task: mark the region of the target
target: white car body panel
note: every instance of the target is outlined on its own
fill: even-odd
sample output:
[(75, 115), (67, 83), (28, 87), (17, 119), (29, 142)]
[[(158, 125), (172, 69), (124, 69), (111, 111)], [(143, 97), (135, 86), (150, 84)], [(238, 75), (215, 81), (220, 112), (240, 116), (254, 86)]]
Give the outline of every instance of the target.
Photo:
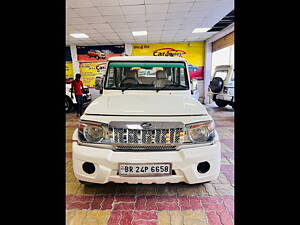
[(192, 115), (207, 114), (205, 107), (198, 102), (198, 101), (191, 97), (191, 91), (161, 91), (157, 92), (152, 90), (146, 91), (139, 91), (127, 90), (123, 93), (119, 90), (115, 91), (105, 91), (101, 97), (97, 99), (97, 101), (92, 102), (86, 110), (86, 114), (92, 114), (94, 113), (116, 115), (170, 115)]

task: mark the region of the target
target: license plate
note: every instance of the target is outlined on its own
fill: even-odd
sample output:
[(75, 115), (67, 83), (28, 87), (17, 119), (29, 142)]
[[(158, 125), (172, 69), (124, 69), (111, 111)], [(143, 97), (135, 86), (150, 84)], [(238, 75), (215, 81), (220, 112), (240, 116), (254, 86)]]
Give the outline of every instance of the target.
[(150, 164), (152, 163), (146, 164), (121, 164), (123, 163), (119, 164), (119, 175), (122, 176), (168, 176), (172, 175), (172, 172), (171, 163), (158, 163)]

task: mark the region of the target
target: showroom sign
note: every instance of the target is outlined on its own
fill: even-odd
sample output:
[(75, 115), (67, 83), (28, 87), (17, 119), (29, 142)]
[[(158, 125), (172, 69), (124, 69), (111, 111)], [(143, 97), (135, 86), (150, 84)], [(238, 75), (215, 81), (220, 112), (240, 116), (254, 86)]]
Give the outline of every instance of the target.
[(125, 45), (107, 45), (105, 46), (77, 46), (77, 55), (79, 63), (79, 67), (81, 76), (81, 80), (82, 80), (84, 85), (91, 88), (95, 87), (95, 83), (96, 77), (105, 75), (107, 60), (111, 57), (116, 56), (120, 56), (124, 53), (125, 49)]
[(160, 48), (162, 49), (158, 49), (154, 51), (153, 52), (153, 56), (169, 56), (173, 57), (175, 56), (182, 57), (187, 53), (184, 51), (171, 48)]
[(106, 68), (106, 62), (81, 62), (79, 66), (81, 75), (82, 75), (81, 80), (82, 80), (84, 85), (90, 87), (95, 87), (95, 80), (97, 76), (102, 76), (105, 74)]
[(71, 78), (73, 78), (73, 66), (72, 62), (66, 62), (66, 67), (65, 65), (66, 71), (66, 79)]
[(132, 44), (132, 56), (162, 56), (181, 57), (185, 58), (189, 64), (189, 70), (190, 78), (192, 79), (194, 78), (199, 80), (203, 80), (204, 76), (204, 56), (205, 52), (204, 47), (204, 42), (189, 42), (185, 43), (169, 43), (147, 44)]
[(105, 46), (77, 46), (77, 51), (78, 61), (81, 62), (100, 61), (107, 61), (110, 57), (115, 56), (119, 56), (123, 54), (125, 50), (125, 46), (123, 45), (109, 45)]
[(70, 47), (65, 47), (65, 59), (66, 63), (65, 67), (66, 71), (66, 79), (71, 78), (73, 78), (73, 67), (71, 55)]

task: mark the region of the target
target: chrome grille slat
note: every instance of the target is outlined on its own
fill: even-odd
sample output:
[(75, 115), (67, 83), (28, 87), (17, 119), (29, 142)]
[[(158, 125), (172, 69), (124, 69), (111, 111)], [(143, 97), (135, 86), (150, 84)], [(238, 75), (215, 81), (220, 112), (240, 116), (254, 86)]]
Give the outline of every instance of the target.
[(141, 124), (144, 124), (140, 122), (113, 121), (108, 125), (112, 133), (111, 138), (113, 144), (117, 150), (123, 151), (130, 150), (134, 151), (136, 150), (145, 151), (149, 150), (153, 151), (168, 150), (176, 150), (176, 147), (182, 144), (182, 139), (179, 134), (184, 130), (184, 125), (179, 122), (149, 122), (150, 126), (149, 128), (142, 128)]
[(161, 136), (161, 143), (165, 144), (166, 142), (166, 132), (167, 134), (166, 129), (162, 129)]
[(161, 130), (156, 129), (155, 132), (156, 130), (155, 135), (156, 133), (155, 139), (155, 143), (160, 143), (161, 141)]
[(130, 129), (114, 128), (113, 131), (113, 137), (114, 143), (141, 144), (180, 144), (180, 132), (183, 130), (180, 128), (160, 129), (150, 130), (142, 130)]
[(174, 141), (174, 139), (175, 129), (170, 129), (170, 142), (173, 143)]

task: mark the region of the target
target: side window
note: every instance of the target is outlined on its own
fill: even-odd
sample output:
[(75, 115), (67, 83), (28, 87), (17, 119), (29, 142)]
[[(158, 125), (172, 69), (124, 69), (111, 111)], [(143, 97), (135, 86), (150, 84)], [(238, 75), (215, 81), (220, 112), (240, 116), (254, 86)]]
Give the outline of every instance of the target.
[(109, 70), (108, 77), (108, 86), (110, 87), (114, 87), (114, 76), (113, 78), (114, 72), (114, 68), (110, 68)]
[(185, 75), (185, 71), (184, 70), (186, 69), (182, 68), (179, 68), (179, 71), (178, 71), (180, 75), (179, 74), (180, 80), (180, 85), (186, 86)]
[(213, 77), (219, 77), (223, 80), (225, 80), (228, 73), (227, 69), (226, 71), (221, 70), (223, 71), (217, 71), (215, 72), (215, 76)]

